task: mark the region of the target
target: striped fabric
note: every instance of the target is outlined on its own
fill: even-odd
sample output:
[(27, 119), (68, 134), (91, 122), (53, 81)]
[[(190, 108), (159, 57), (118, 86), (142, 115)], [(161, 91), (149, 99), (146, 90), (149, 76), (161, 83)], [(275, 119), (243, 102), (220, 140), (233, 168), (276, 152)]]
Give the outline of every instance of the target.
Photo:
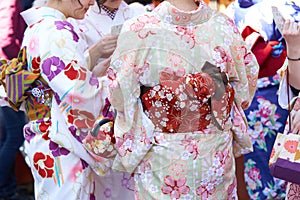
[(26, 49), (24, 48), (19, 51), (18, 57), (13, 59), (8, 62), (2, 60), (0, 65), (1, 67), (0, 76), (0, 80), (1, 82), (4, 86), (7, 93), (8, 100), (10, 104), (15, 110), (19, 109), (22, 103), (27, 97), (26, 93), (25, 92), (29, 89), (31, 85), (39, 76), (39, 74), (36, 74), (27, 70)]

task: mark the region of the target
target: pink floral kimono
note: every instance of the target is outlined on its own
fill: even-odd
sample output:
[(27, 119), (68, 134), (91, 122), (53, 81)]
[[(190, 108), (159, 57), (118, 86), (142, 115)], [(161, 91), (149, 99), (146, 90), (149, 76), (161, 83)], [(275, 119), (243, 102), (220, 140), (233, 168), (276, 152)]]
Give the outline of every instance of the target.
[(116, 140), (116, 149), (118, 153), (113, 164), (113, 169), (119, 171), (126, 171), (134, 174), (134, 186), (136, 199), (146, 200), (153, 199), (236, 199), (235, 157), (252, 151), (252, 145), (247, 130), (247, 121), (243, 113), (243, 109), (247, 108), (250, 104), (255, 91), (258, 71), (258, 65), (256, 59), (246, 47), (239, 33), (232, 20), (201, 3), (198, 9), (191, 12), (184, 12), (174, 7), (168, 2), (164, 1), (153, 11), (127, 21), (124, 25), (118, 41), (118, 46), (112, 58), (111, 67), (108, 73), (109, 78), (110, 102), (117, 112), (114, 128)]

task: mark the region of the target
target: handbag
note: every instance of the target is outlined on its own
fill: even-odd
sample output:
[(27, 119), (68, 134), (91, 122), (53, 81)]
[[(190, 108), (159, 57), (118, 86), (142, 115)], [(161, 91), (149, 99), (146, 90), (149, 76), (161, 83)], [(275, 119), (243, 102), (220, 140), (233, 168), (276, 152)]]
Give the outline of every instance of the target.
[[(274, 177), (288, 181), (293, 183), (300, 184), (300, 135), (291, 133), (291, 118), (290, 114), (291, 110), (290, 103), (290, 97), (288, 85), (287, 85), (288, 107), (288, 115), (289, 125), (288, 130), (285, 134), (278, 133), (274, 143), (273, 147), (269, 161), (269, 166), (270, 172)], [(288, 71), (287, 69), (287, 82), (288, 84)]]

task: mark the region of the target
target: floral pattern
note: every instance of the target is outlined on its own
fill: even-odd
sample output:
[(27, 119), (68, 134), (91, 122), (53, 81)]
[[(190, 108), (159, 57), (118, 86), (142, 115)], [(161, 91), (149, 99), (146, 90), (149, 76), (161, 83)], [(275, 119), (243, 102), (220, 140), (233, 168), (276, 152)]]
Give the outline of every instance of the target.
[(36, 152), (33, 159), (34, 163), (34, 166), (36, 170), (37, 170), (39, 175), (44, 178), (51, 178), (53, 176), (54, 170), (54, 160), (50, 155), (46, 155), (40, 152)]
[(279, 87), (279, 79), (278, 75), (270, 77), (266, 77), (258, 79), (257, 87), (257, 91), (253, 101), (249, 109), (245, 111), (248, 121), (248, 127), (250, 134), (252, 143), (254, 148), (254, 152), (245, 155), (245, 178), (249, 195), (253, 199), (261, 200), (266, 199), (284, 199), (285, 195), (286, 182), (282, 180), (273, 177), (270, 173), (268, 165), (269, 159), (272, 155), (272, 149), (277, 133), (283, 131), (287, 114), (288, 113), (278, 105), (278, 101), (276, 93)]
[[(198, 9), (192, 12), (185, 12), (174, 7), (168, 2), (164, 1), (153, 12), (138, 16), (132, 20), (125, 22), (118, 40), (118, 45), (112, 57), (111, 66), (108, 71), (109, 85), (109, 100), (117, 113), (114, 125), (117, 155), (112, 167), (117, 170), (124, 170), (133, 174), (135, 183), (135, 199), (232, 199), (237, 198), (237, 194), (234, 170), (234, 157), (251, 151), (252, 147), (250, 138), (247, 132), (247, 124), (242, 109), (248, 106), (254, 94), (258, 70), (258, 65), (237, 31), (233, 23), (226, 23), (228, 18), (201, 4)], [(206, 40), (213, 34), (212, 40)], [(136, 41), (129, 45), (127, 41)], [(202, 33), (199, 29), (206, 29)]]
[[(27, 10), (23, 16), (28, 24), (22, 45), (27, 48), (28, 70), (38, 75), (38, 79), (32, 84), (27, 92), (28, 98), (24, 99), (29, 121), (24, 128), (26, 152), (30, 161), (35, 183), (35, 199), (45, 200), (50, 199), (59, 199), (63, 196), (67, 196), (69, 200), (86, 199), (101, 199), (105, 198), (104, 192), (105, 188), (109, 188), (113, 191), (115, 186), (125, 198), (133, 196), (133, 192), (122, 185), (123, 173), (112, 173), (111, 168), (111, 158), (95, 158), (92, 152), (83, 142), (95, 124), (97, 117), (105, 103), (106, 93), (103, 89), (105, 78), (99, 78), (87, 69), (88, 65), (84, 57), (83, 48), (75, 29), (60, 11), (47, 7), (38, 7)], [(108, 198), (113, 199), (114, 194)], [(132, 181), (128, 177), (128, 182)]]

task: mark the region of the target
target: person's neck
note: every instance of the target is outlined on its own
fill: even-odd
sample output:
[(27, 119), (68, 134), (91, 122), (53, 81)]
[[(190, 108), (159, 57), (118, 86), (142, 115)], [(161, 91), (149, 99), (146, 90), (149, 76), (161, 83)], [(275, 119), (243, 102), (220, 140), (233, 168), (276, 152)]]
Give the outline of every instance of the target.
[(198, 7), (194, 0), (165, 0), (167, 1), (174, 6), (179, 9), (185, 11), (192, 11), (197, 9)]

